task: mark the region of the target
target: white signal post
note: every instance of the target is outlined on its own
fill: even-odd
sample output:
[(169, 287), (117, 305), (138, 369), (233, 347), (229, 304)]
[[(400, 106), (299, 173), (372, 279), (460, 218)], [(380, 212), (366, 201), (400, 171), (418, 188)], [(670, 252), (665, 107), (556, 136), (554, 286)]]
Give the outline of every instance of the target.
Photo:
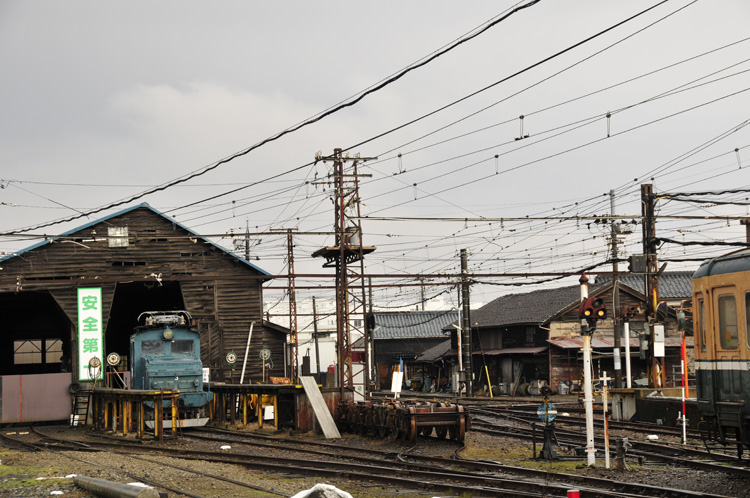
[[(593, 403), (592, 388), (591, 365), (591, 334), (589, 330), (588, 320), (582, 319), (581, 323), (583, 342), (582, 350), (583, 354), (584, 384), (584, 401), (586, 425), (586, 441), (587, 465), (592, 468), (595, 464), (594, 429), (593, 426)], [(585, 301), (588, 297), (588, 278), (583, 274), (579, 280), (581, 287), (581, 302)]]
[(623, 330), (625, 349), (625, 355), (626, 377), (626, 388), (631, 390), (631, 373), (630, 350), (630, 339), (629, 322), (626, 320), (623, 324)]
[(607, 415), (608, 409), (607, 405), (608, 403), (608, 399), (607, 386), (608, 378), (605, 371), (602, 372), (603, 392), (602, 396), (603, 412), (603, 421), (605, 437), (604, 439), (605, 443), (605, 468), (608, 469), (610, 468), (609, 448), (609, 441), (608, 420)]

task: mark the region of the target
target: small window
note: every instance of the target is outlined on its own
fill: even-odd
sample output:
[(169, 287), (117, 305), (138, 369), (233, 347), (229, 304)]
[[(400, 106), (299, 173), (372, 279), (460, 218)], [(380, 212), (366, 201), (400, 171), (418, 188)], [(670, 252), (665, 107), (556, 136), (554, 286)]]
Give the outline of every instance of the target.
[(171, 353), (176, 354), (180, 353), (183, 354), (189, 354), (194, 352), (194, 342), (190, 340), (176, 340), (171, 343)]
[(18, 365), (25, 364), (44, 364), (61, 363), (62, 353), (62, 340), (58, 339), (36, 339), (34, 340), (24, 340), (14, 341), (14, 364)]
[(24, 341), (14, 341), (14, 364), (18, 365), (23, 364), (42, 364), (42, 340), (26, 340)]
[(62, 340), (58, 339), (49, 339), (45, 341), (45, 363), (61, 363), (63, 353), (62, 348)]
[(720, 346), (724, 349), (736, 349), (738, 346), (738, 334), (737, 311), (735, 297), (732, 295), (723, 295), (718, 298), (719, 330), (718, 330)]
[(110, 226), (108, 229), (108, 243), (109, 247), (129, 247), (128, 232), (128, 227), (117, 227)]
[(144, 340), (141, 344), (141, 354), (164, 354), (164, 343), (160, 340)]
[(700, 344), (700, 348), (702, 352), (707, 352), (706, 335), (705, 324), (704, 303), (704, 299), (699, 299), (697, 309), (698, 314), (697, 321), (699, 329), (698, 331), (699, 335)]
[(535, 327), (527, 327), (526, 330), (526, 343), (529, 344), (534, 344), (535, 332), (536, 331)]

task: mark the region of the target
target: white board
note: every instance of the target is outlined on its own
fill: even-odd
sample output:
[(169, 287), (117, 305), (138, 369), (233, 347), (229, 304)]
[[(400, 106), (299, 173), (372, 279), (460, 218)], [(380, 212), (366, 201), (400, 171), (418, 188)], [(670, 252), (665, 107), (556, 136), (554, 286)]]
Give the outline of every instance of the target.
[(300, 379), (306, 394), (310, 402), (318, 422), (326, 438), (331, 439), (342, 438), (336, 426), (332, 416), (322, 396), (314, 377), (310, 376), (301, 376)]

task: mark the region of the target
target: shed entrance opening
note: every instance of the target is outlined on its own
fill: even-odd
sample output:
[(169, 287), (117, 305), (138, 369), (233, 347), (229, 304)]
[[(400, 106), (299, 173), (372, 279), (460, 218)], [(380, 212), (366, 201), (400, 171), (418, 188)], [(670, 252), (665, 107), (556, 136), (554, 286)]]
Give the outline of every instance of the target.
[[(122, 359), (127, 358), (130, 346), (129, 339), (137, 325), (138, 316), (145, 311), (185, 310), (184, 303), (179, 283), (175, 282), (164, 282), (160, 285), (156, 283), (140, 283), (118, 283), (116, 287), (108, 323), (105, 335), (105, 341), (107, 354), (117, 352)], [(122, 370), (129, 368), (129, 363), (121, 365)]]

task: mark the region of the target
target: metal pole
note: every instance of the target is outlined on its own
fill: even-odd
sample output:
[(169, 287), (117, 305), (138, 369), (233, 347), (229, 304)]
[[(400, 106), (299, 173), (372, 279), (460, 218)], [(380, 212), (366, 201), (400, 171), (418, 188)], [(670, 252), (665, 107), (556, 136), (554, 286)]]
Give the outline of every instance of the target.
[[(621, 326), (619, 290), (619, 284), (618, 265), (617, 261), (618, 255), (618, 242), (617, 238), (618, 232), (616, 223), (613, 219), (611, 223), (612, 254), (613, 266), (613, 332), (614, 344), (613, 350), (614, 372), (614, 385), (618, 388), (622, 387), (620, 345)], [(611, 189), (609, 193), (610, 197), (611, 216), (615, 216), (615, 191)]]
[(160, 494), (153, 488), (147, 488), (118, 483), (101, 479), (84, 476), (74, 476), (74, 484), (99, 496), (107, 498), (159, 498)]
[(467, 371), (466, 380), (467, 392), (467, 396), (473, 396), (473, 375), (472, 354), (471, 333), (470, 310), (470, 297), (468, 277), (468, 261), (466, 249), (461, 249), (461, 256), (462, 290), (462, 300), (463, 318), (462, 322), (464, 367)]
[(626, 388), (630, 389), (632, 387), (631, 382), (631, 372), (630, 345), (629, 338), (630, 340), (629, 322), (625, 321), (623, 324), (623, 332), (625, 344), (625, 356), (626, 378)]
[(246, 344), (246, 348), (244, 357), (242, 370), (241, 374), (240, 383), (241, 385), (243, 383), (245, 374), (247, 361), (249, 352), (249, 348), (253, 331), (254, 325), (254, 321), (252, 321), (249, 331), (248, 338)]
[[(593, 425), (593, 400), (592, 389), (591, 366), (591, 332), (587, 320), (582, 320), (581, 324), (583, 335), (583, 345), (582, 349), (583, 353), (584, 385), (584, 402), (586, 425), (586, 441), (587, 465), (592, 468), (595, 464), (594, 430)], [(581, 288), (581, 302), (588, 298), (588, 278), (583, 274), (579, 281)]]
[(608, 406), (607, 387), (607, 383), (608, 379), (606, 373), (607, 372), (603, 372), (602, 378), (603, 382), (603, 401), (602, 399), (603, 409), (604, 438), (605, 446), (605, 468), (608, 469), (610, 468), (609, 441), (608, 419), (607, 416)]
[(683, 330), (681, 345), (681, 366), (682, 388), (682, 412), (681, 416), (682, 428), (682, 439), (681, 443), (685, 445), (687, 441), (686, 430), (686, 415), (685, 411), (686, 405), (687, 376), (686, 359), (686, 340)]
[(313, 317), (313, 334), (315, 342), (316, 366), (316, 373), (315, 377), (318, 382), (321, 371), (320, 357), (319, 346), (318, 334), (317, 313), (315, 296), (312, 297)]
[(290, 366), (290, 377), (293, 383), (296, 383), (299, 375), (298, 368), (298, 341), (297, 318), (296, 293), (295, 285), (294, 268), (293, 236), (291, 229), (287, 229), (288, 260), (289, 282), (289, 302), (291, 353)]

